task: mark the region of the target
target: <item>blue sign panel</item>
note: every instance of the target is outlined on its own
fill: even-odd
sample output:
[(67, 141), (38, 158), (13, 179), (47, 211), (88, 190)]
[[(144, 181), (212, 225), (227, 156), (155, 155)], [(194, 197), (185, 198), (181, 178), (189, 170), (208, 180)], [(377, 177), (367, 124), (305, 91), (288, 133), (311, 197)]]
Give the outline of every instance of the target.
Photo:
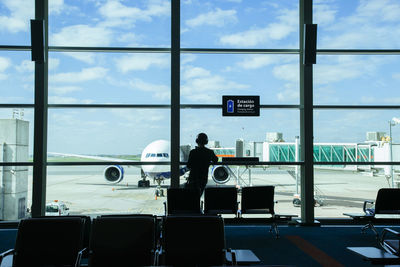
[(222, 113), (223, 116), (259, 116), (260, 112), (260, 103), (259, 96), (223, 96), (222, 99), (223, 112)]

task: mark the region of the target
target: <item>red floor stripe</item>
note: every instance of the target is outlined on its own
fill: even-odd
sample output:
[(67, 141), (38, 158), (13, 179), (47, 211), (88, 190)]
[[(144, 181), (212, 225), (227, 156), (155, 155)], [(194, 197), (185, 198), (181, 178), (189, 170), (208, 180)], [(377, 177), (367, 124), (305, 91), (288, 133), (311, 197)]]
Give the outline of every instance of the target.
[(299, 236), (285, 236), (285, 237), (297, 246), (297, 247), (310, 256), (319, 263), (323, 266), (336, 267), (344, 267), (344, 265), (340, 263), (330, 256), (310, 243)]

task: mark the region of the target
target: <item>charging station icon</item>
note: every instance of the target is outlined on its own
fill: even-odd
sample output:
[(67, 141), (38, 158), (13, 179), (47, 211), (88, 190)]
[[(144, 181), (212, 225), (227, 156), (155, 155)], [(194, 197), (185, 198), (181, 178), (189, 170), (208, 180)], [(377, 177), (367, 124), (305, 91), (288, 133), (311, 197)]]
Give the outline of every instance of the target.
[(234, 113), (234, 101), (232, 100), (228, 100), (227, 103), (227, 113)]

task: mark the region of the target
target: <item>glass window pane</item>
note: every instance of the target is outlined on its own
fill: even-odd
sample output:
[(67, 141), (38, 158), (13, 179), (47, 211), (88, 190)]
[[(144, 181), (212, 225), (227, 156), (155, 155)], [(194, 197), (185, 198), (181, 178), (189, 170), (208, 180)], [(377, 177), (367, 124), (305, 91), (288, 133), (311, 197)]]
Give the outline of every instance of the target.
[(318, 48), (323, 49), (400, 49), (400, 37), (399, 33), (400, 19), (399, 13), (400, 11), (400, 3), (396, 0), (392, 0), (382, 1), (378, 0), (360, 1), (335, 0), (331, 1), (314, 1), (313, 10), (314, 23), (318, 23)]
[(109, 53), (50, 53), (49, 66), (49, 103), (54, 104), (77, 104), (100, 103), (133, 104), (170, 104), (170, 54), (131, 54)]
[(30, 45), (30, 20), (35, 18), (35, 0), (11, 0), (9, 1), (0, 1), (0, 45)]
[(30, 52), (12, 52), (0, 51), (0, 103), (5, 104), (31, 104), (34, 100), (34, 62), (32, 62)]
[(0, 110), (0, 161), (5, 162), (25, 162), (32, 161), (33, 149), (34, 110), (32, 109), (27, 109), (17, 108), (13, 109), (5, 108)]
[(278, 48), (282, 49), (293, 48), (298, 48), (299, 44), (299, 12), (298, 1), (287, 0), (283, 1), (208, 1), (208, 2), (196, 0), (194, 1), (181, 1), (181, 47), (210, 48)]
[(221, 147), (235, 147), (237, 139), (242, 139), (246, 142), (263, 142), (267, 140), (279, 142), (290, 142), (294, 144), (296, 136), (299, 136), (299, 122), (300, 118), (299, 111), (295, 109), (260, 109), (260, 117), (222, 117), (222, 110), (216, 109), (183, 109), (181, 112), (181, 145), (191, 144), (191, 147), (195, 148), (195, 141), (197, 134), (203, 132), (207, 134), (209, 140), (217, 141)]
[(48, 1), (51, 2), (57, 2), (57, 4), (50, 5), (49, 24), (49, 46), (55, 46), (103, 47), (170, 47), (170, 13), (170, 1), (165, 0), (143, 1), (77, 1), (67, 0), (65, 1)]
[(317, 60), (318, 62), (314, 68), (314, 104), (353, 105), (397, 105), (400, 100), (398, 89), (397, 90), (400, 79), (399, 62), (399, 56), (393, 56), (385, 55), (381, 56), (329, 55), (324, 56), (320, 55)]
[(153, 141), (161, 139), (166, 140), (170, 140), (170, 109), (49, 109), (48, 138), (48, 152), (54, 152), (72, 154), (80, 154), (96, 156), (106, 155), (115, 156), (120, 156), (122, 155), (135, 157), (141, 153), (145, 147)]
[(181, 70), (181, 104), (222, 104), (222, 95), (260, 95), (260, 104), (299, 104), (299, 55), (200, 55), (187, 54), (182, 55)]
[[(317, 110), (314, 113), (314, 145), (321, 144), (327, 145), (319, 151), (314, 151), (314, 161), (347, 161), (351, 162), (400, 161), (400, 127), (396, 118), (400, 117), (400, 112), (395, 110)], [(380, 173), (386, 174), (383, 167), (375, 166)], [(389, 153), (392, 146), (392, 157)]]
[(0, 203), (0, 220), (9, 221), (15, 221), (26, 218), (31, 217), (32, 193), (32, 167), (28, 166), (2, 166), (1, 168), (0, 175), (2, 175), (2, 182), (0, 186), (0, 199), (2, 200)]
[[(164, 207), (163, 202), (164, 198), (155, 198), (155, 191), (156, 187), (151, 179), (152, 187), (138, 187), (138, 181), (142, 180), (139, 167), (117, 166), (124, 170), (124, 178), (120, 183), (114, 184), (108, 182), (104, 177), (104, 171), (112, 166), (49, 166), (47, 170), (46, 204), (57, 203), (64, 203), (69, 210), (63, 211), (71, 215), (78, 215), (82, 214), (94, 216), (102, 214), (125, 214), (127, 213), (164, 215)], [(165, 192), (170, 182), (167, 180), (162, 184), (162, 188)]]
[[(343, 213), (363, 214), (363, 205), (365, 200), (371, 201), (375, 201), (377, 193), (380, 188), (386, 188), (391, 187), (391, 181), (384, 176), (374, 174), (375, 166), (368, 165), (360, 166), (363, 170), (353, 171), (347, 171), (338, 167), (318, 166), (314, 167), (314, 195), (316, 202), (314, 210), (316, 218), (332, 218), (347, 217)], [(394, 166), (398, 171), (400, 166)], [(372, 206), (368, 204), (367, 208)]]

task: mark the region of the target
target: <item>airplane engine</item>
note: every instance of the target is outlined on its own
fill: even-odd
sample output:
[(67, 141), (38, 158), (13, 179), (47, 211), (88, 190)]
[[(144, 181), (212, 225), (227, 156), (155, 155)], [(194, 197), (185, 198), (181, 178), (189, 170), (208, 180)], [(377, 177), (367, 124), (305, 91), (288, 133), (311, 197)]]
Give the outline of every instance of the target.
[(107, 166), (104, 170), (104, 177), (108, 183), (116, 184), (122, 181), (124, 176), (124, 170), (122, 166), (116, 165), (109, 165), (111, 166)]
[(229, 171), (227, 166), (220, 165), (218, 166), (213, 167), (212, 172), (212, 177), (216, 184), (223, 184), (229, 181), (230, 177)]

